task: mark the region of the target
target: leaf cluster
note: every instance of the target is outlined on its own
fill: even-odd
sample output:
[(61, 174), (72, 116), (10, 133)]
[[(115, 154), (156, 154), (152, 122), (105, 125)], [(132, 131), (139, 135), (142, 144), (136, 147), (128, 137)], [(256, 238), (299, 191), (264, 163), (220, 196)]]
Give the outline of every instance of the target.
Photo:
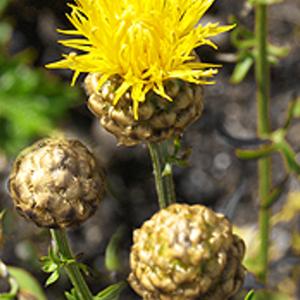
[(75, 258), (69, 258), (62, 255), (63, 254), (56, 251), (58, 250), (53, 247), (50, 247), (47, 256), (41, 257), (42, 269), (43, 271), (47, 273), (51, 273), (51, 274), (46, 281), (45, 285), (46, 287), (52, 284), (58, 280), (59, 279), (61, 270), (66, 266), (71, 264), (75, 264), (82, 270), (86, 273), (87, 273), (87, 268), (84, 264), (77, 262)]
[(236, 150), (236, 154), (239, 158), (248, 160), (251, 159), (259, 159), (263, 158), (268, 157), (278, 152), (284, 160), (287, 173), (287, 177), (282, 180), (282, 182), (272, 190), (267, 198), (264, 202), (266, 207), (270, 207), (279, 198), (282, 193), (289, 174), (295, 174), (300, 177), (300, 165), (296, 157), (296, 153), (288, 141), (286, 137), (290, 126), (293, 119), (298, 119), (300, 116), (300, 98), (295, 98), (290, 104), (287, 111), (287, 115), (284, 126), (276, 130), (265, 136), (265, 140), (259, 147), (255, 148), (247, 148), (249, 149), (240, 148)]
[[(231, 41), (233, 45), (237, 50), (237, 62), (230, 80), (232, 83), (237, 84), (243, 81), (253, 66), (258, 52), (256, 45), (256, 41), (254, 32), (250, 31), (243, 25), (239, 24), (236, 29), (232, 31), (231, 36)], [(289, 54), (290, 48), (286, 46), (287, 47), (281, 47), (268, 43), (267, 47), (268, 55), (268, 59), (269, 63), (274, 64), (278, 64), (278, 62)], [(232, 22), (238, 24), (238, 20), (233, 17)]]
[(187, 167), (188, 165), (188, 160), (191, 154), (191, 148), (187, 147), (184, 147), (181, 142), (180, 138), (175, 138), (172, 144), (171, 142), (169, 146), (170, 149), (167, 149), (167, 157), (165, 165), (162, 172), (162, 176), (167, 176), (171, 174), (172, 172), (172, 166), (183, 167)]

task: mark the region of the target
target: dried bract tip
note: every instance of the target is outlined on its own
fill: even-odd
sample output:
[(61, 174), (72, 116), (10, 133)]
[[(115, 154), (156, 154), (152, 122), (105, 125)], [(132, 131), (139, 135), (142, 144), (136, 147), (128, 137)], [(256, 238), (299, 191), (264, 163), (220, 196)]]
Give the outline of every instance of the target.
[(227, 300), (236, 293), (242, 285), (245, 271), (241, 263), (245, 250), (244, 242), (237, 236), (232, 233), (231, 223), (222, 215), (215, 213), (211, 210), (201, 205), (174, 204), (158, 212), (139, 229), (134, 232), (134, 243), (132, 247), (130, 259), (131, 273), (128, 280), (133, 289), (146, 300)]
[(96, 163), (95, 159), (91, 152), (80, 142), (76, 140), (58, 139), (44, 139), (36, 143), (32, 146), (22, 152), (15, 161), (10, 175), (9, 184), (9, 189), (11, 197), (18, 211), (27, 218), (35, 222), (38, 226), (54, 228), (64, 228), (79, 224), (89, 218), (95, 211), (99, 202), (103, 197), (104, 191), (104, 178)]

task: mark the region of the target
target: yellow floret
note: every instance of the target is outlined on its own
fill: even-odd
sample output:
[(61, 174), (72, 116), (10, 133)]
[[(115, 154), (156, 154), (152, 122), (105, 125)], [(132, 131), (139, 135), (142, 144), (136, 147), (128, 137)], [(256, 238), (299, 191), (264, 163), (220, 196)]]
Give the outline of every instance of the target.
[(121, 0), (117, 1), (101, 0), (75, 0), (75, 4), (69, 4), (72, 10), (67, 16), (75, 29), (69, 30), (60, 30), (58, 32), (71, 36), (71, 39), (59, 41), (63, 45), (80, 51), (79, 54), (72, 52), (63, 56), (63, 60), (46, 65), (50, 68), (66, 68), (74, 70), (73, 85), (81, 72), (100, 73), (99, 88), (113, 75), (119, 75), (123, 80), (115, 95), (115, 104), (130, 88), (135, 117), (137, 120), (139, 103), (145, 101), (147, 92), (151, 90), (169, 101), (173, 100), (166, 93), (164, 87), (164, 80), (176, 78), (196, 84), (211, 84), (210, 78), (217, 73), (217, 65), (197, 62), (193, 51), (196, 47), (207, 45), (218, 48), (209, 38), (229, 30), (234, 26), (221, 26), (217, 23), (209, 23), (204, 26), (198, 23), (200, 19), (215, 0)]

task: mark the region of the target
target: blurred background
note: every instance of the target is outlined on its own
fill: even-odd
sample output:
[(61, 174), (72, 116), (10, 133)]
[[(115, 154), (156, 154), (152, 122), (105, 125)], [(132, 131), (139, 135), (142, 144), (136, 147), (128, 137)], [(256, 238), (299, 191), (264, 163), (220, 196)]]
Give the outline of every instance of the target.
[[(71, 71), (50, 71), (45, 69), (44, 64), (60, 59), (61, 53), (70, 51), (57, 44), (59, 37), (55, 28), (70, 28), (64, 13), (69, 11), (65, 1), (57, 0), (46, 1), (22, 0), (0, 0), (0, 211), (6, 211), (0, 230), (0, 259), (7, 265), (22, 268), (30, 272), (42, 286), (48, 276), (40, 270), (39, 257), (46, 255), (50, 239), (47, 231), (38, 228), (17, 215), (7, 193), (7, 180), (12, 162), (20, 150), (40, 138), (62, 133), (69, 137), (76, 137), (88, 145), (106, 171), (109, 181), (110, 191), (94, 216), (83, 225), (69, 232), (74, 252), (79, 255), (79, 260), (92, 268), (88, 281), (94, 291), (98, 291), (110, 284), (125, 278), (128, 273), (128, 255), (131, 243), (132, 230), (138, 227), (158, 209), (150, 159), (146, 148), (142, 145), (130, 148), (117, 146), (115, 138), (103, 130), (86, 107), (87, 97), (82, 86), (82, 78), (74, 89), (70, 87)], [(235, 149), (254, 139), (256, 135), (256, 119), (255, 86), (253, 70), (241, 52), (238, 36), (239, 31), (253, 30), (254, 10), (246, 0), (228, 0), (216, 2), (201, 22), (238, 23), (238, 29), (229, 34), (217, 36), (218, 52), (206, 47), (196, 50), (202, 60), (224, 64), (218, 76), (216, 85), (205, 88), (205, 109), (202, 117), (187, 130), (183, 137), (183, 154), (190, 152), (187, 166), (183, 168), (175, 167), (174, 172), (178, 202), (201, 203), (226, 214), (230, 218), (249, 245), (246, 264), (250, 271), (255, 272), (255, 252), (257, 245), (257, 213), (258, 209), (256, 161), (241, 161), (235, 155)], [(270, 41), (277, 50), (272, 67), (271, 113), (273, 130), (284, 124), (288, 103), (300, 94), (300, 1), (287, 0), (270, 7)], [(270, 280), (270, 287), (279, 292), (277, 299), (300, 299), (300, 217), (300, 189), (299, 178), (290, 176), (281, 197), (274, 207)], [(115, 245), (121, 264), (118, 271), (108, 269), (105, 265), (105, 251), (113, 235), (118, 239)], [(63, 291), (70, 288), (67, 278), (62, 277), (59, 281), (45, 290), (47, 299), (64, 300)], [(283, 181), (286, 174), (281, 157), (274, 155), (273, 184)], [(300, 123), (294, 120), (288, 138), (296, 152), (300, 151)], [(254, 276), (248, 276), (245, 288), (260, 288)], [(128, 287), (120, 299), (139, 299)], [(8, 289), (7, 283), (0, 281), (0, 293)], [(31, 296), (23, 299), (44, 299)]]

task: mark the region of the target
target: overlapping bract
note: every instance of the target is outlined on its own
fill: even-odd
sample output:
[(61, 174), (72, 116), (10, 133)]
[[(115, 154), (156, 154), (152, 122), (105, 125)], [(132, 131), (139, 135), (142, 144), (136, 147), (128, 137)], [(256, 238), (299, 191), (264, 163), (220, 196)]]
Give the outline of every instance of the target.
[(9, 191), (16, 208), (21, 215), (31, 220), (41, 227), (56, 228), (63, 228), (75, 226), (87, 220), (96, 210), (99, 203), (103, 198), (105, 187), (105, 180), (101, 169), (99, 168), (93, 155), (82, 143), (77, 140), (70, 140), (63, 138), (47, 138), (39, 141), (21, 152), (14, 163), (11, 172), (9, 182)]
[(203, 205), (173, 204), (159, 211), (143, 224), (141, 228), (134, 231), (133, 242), (130, 257), (131, 272), (128, 279), (132, 288), (145, 300), (227, 300), (238, 292), (243, 283), (245, 272), (242, 262), (245, 251), (244, 242), (232, 232), (232, 227), (229, 221), (222, 215), (216, 213)]

